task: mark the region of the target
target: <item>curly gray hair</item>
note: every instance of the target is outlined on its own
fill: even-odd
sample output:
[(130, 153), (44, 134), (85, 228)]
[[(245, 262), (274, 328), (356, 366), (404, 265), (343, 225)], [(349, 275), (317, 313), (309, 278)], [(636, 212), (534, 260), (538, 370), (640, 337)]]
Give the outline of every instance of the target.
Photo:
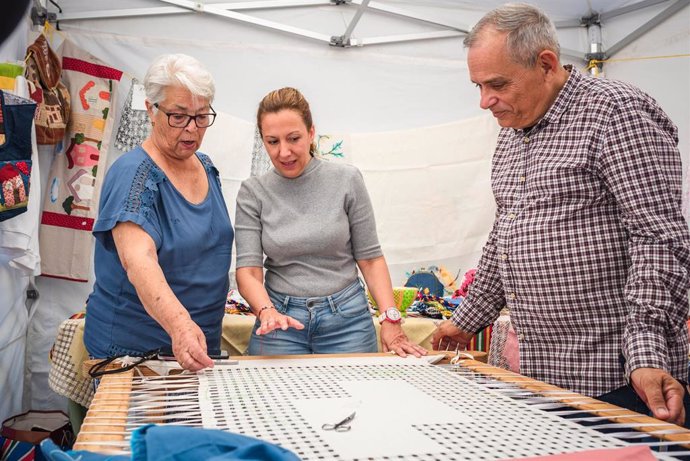
[(195, 96), (205, 98), (210, 104), (213, 100), (215, 93), (215, 85), (213, 77), (203, 64), (193, 57), (182, 54), (168, 54), (157, 57), (150, 66), (144, 78), (144, 86), (147, 99), (153, 104), (160, 103), (164, 100), (166, 88), (175, 86), (185, 88)]

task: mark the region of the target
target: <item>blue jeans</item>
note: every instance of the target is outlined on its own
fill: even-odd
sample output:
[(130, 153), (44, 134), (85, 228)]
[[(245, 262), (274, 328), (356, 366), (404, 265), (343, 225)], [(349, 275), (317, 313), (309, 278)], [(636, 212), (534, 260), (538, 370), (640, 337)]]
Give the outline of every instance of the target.
[(248, 355), (281, 355), (378, 352), (377, 337), (372, 318), (369, 312), (367, 299), (361, 283), (358, 279), (353, 284), (334, 294), (323, 297), (294, 297), (278, 293), (267, 288), (269, 296), (278, 311), (301, 322), (305, 327), (302, 331), (291, 328), (284, 331), (279, 329), (265, 335), (255, 335), (260, 323), (258, 318), (254, 326), (248, 350)]
[[(637, 394), (631, 385), (626, 385), (610, 392), (596, 397), (598, 400), (616, 405), (647, 416), (653, 416), (652, 413), (641, 398)], [(683, 398), (683, 402), (686, 415), (686, 420), (683, 426), (690, 429), (690, 395), (684, 383), (685, 392)]]

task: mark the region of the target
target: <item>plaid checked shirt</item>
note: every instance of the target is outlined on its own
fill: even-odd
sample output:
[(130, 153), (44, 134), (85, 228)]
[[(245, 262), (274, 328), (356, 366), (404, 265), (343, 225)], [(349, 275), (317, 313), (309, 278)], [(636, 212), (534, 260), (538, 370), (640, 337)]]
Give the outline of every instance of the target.
[(453, 322), (463, 331), (474, 332), (494, 321), (506, 304), (519, 339), (521, 373), (593, 397), (623, 386), (630, 372), (639, 367), (662, 368), (684, 383), (688, 375), (688, 340), (687, 329), (690, 256), (690, 235), (681, 211), (681, 165), (677, 142), (677, 128), (650, 96), (624, 83), (594, 78), (570, 69), (570, 76), (551, 108), (532, 130), (501, 129), (492, 165), (492, 186), (498, 212), (467, 298), (453, 316)]

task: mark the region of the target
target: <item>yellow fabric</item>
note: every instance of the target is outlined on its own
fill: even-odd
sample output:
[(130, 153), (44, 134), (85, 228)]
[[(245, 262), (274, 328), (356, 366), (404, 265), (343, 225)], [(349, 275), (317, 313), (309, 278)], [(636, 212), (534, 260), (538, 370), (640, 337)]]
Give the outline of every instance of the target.
[[(221, 345), (221, 349), (226, 350), (232, 355), (242, 355), (247, 350), (251, 333), (255, 320), (255, 316), (225, 315), (223, 322)], [(407, 318), (402, 326), (409, 339), (413, 342), (431, 350), (431, 337), (436, 327), (433, 319), (421, 318)], [(381, 350), (380, 335), (380, 326), (377, 321), (374, 321), (376, 328), (378, 338), (379, 350)]]
[(78, 376), (82, 379), (88, 379), (89, 377), (84, 374), (84, 371), (82, 366), (83, 362), (89, 359), (88, 353), (83, 343), (84, 327), (84, 322), (83, 320), (78, 324), (70, 349), (70, 355), (72, 359), (72, 363), (76, 366)]
[(14, 91), (15, 85), (15, 78), (12, 78), (4, 76), (0, 76), (0, 90)]

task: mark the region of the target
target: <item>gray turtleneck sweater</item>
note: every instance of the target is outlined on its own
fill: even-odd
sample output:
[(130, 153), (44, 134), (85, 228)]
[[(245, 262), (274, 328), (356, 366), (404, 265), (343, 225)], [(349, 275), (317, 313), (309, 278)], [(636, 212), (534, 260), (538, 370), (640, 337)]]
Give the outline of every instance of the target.
[(357, 278), (356, 260), (376, 258), (383, 255), (378, 240), (372, 206), (361, 173), (354, 166), (323, 161), (313, 158), (299, 177), (291, 179), (283, 177), (274, 169), (259, 177), (252, 177), (243, 182), (238, 194), (235, 224), (235, 238), (237, 250), (237, 267), (266, 267), (265, 285), (276, 292), (297, 297), (326, 296), (339, 291), (353, 283)]

